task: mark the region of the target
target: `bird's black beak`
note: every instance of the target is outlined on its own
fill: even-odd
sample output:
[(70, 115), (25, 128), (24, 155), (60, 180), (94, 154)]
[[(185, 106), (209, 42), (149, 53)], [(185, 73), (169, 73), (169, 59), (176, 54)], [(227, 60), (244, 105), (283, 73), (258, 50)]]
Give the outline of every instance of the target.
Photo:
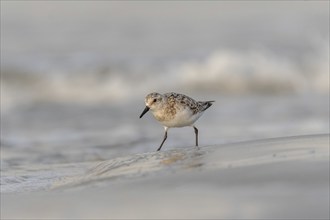
[(142, 118), (144, 114), (148, 112), (150, 108), (147, 106), (146, 106), (139, 118)]

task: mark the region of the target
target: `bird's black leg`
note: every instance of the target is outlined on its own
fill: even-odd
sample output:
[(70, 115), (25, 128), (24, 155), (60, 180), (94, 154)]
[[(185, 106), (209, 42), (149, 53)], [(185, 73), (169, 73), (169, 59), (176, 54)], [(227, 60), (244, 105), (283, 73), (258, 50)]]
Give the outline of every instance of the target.
[(167, 138), (167, 129), (165, 129), (165, 132), (163, 140), (160, 146), (157, 150), (157, 151), (161, 151), (160, 150), (162, 147), (164, 143)]
[(198, 129), (194, 126), (193, 126), (195, 133), (196, 142), (196, 146), (198, 146)]

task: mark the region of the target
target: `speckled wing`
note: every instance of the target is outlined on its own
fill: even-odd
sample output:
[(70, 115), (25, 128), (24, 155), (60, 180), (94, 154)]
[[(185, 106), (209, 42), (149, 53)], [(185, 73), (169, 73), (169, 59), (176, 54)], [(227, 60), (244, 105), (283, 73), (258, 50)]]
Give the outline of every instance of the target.
[(195, 114), (199, 112), (203, 112), (204, 111), (211, 106), (213, 101), (198, 102), (191, 98), (185, 95), (171, 92), (173, 93), (169, 93), (163, 94), (168, 98), (168, 102), (172, 104), (169, 105), (176, 103), (178, 103), (191, 109), (194, 115)]
[(197, 109), (199, 105), (198, 102), (191, 98), (185, 95), (171, 92), (172, 93), (168, 93), (164, 94), (167, 98), (169, 103), (173, 103), (172, 102), (179, 105), (188, 107), (192, 110)]

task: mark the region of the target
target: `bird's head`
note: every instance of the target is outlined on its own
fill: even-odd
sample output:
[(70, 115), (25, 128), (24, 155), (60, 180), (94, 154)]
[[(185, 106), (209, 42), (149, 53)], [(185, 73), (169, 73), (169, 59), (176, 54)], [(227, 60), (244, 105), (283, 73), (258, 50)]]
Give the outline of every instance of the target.
[(151, 108), (152, 111), (157, 109), (161, 107), (163, 99), (163, 95), (162, 95), (158, 93), (154, 92), (149, 94), (148, 94), (145, 99), (145, 104), (146, 106), (144, 110), (140, 116), (140, 118), (142, 118), (144, 114), (148, 112)]

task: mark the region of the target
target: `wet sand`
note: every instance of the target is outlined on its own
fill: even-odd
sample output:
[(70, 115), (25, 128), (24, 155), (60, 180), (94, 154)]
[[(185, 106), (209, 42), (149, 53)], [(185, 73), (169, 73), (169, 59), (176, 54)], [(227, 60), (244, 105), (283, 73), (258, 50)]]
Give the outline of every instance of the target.
[(59, 165), (33, 167), (20, 173), (17, 168), (16, 177), (31, 179), (32, 174), (42, 172), (50, 174), (43, 180), (49, 184), (43, 184), (33, 190), (28, 186), (24, 189), (24, 184), (32, 184), (21, 181), (18, 187), (22, 188), (22, 193), (10, 193), (8, 187), (1, 197), (1, 218), (6, 219), (29, 219), (62, 218), (68, 219), (125, 218), (141, 219), (188, 218), (206, 219), (215, 218), (293, 218), (306, 219), (329, 218), (329, 134), (303, 136), (268, 139), (220, 145), (202, 146), (199, 150), (193, 147), (131, 155), (102, 161)]

